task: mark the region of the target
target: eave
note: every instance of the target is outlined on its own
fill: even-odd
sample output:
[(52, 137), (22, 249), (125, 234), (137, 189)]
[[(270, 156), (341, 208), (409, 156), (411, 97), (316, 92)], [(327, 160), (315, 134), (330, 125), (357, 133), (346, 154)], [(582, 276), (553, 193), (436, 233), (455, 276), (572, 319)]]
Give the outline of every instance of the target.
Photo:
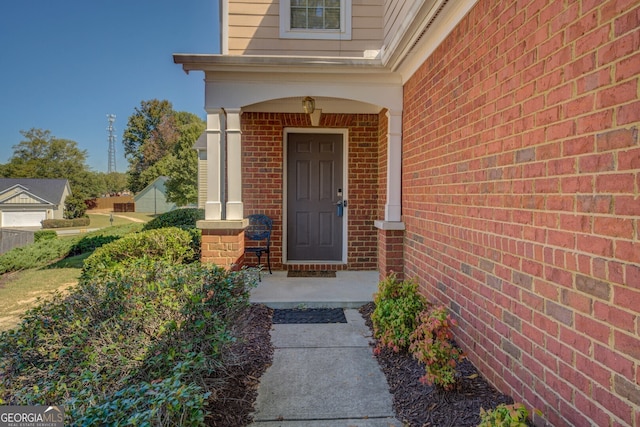
[(316, 73), (320, 72), (340, 74), (381, 73), (389, 73), (388, 69), (384, 67), (379, 59), (331, 57), (270, 56), (242, 55), (198, 54), (177, 53), (173, 55), (174, 63), (181, 64), (185, 72), (195, 71), (214, 72), (218, 71), (231, 72), (258, 73), (269, 72), (298, 73)]

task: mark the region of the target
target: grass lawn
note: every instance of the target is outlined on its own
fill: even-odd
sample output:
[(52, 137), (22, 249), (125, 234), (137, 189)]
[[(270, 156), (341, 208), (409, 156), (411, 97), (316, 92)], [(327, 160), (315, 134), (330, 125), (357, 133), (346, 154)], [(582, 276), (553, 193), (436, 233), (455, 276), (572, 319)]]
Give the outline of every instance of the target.
[(113, 213), (113, 224), (110, 221), (110, 213), (106, 212), (102, 213), (94, 213), (88, 212), (88, 215), (91, 221), (89, 226), (82, 228), (104, 228), (112, 225), (121, 225), (133, 222), (145, 223), (154, 218), (153, 214), (139, 213)]
[[(43, 268), (24, 270), (5, 274), (0, 276), (0, 331), (11, 329), (19, 323), (21, 315), (27, 310), (37, 305), (40, 299), (51, 298), (55, 291), (63, 291), (71, 286), (76, 284), (80, 275), (84, 260), (90, 253), (67, 258)], [(154, 214), (132, 213), (113, 213), (113, 223), (110, 222), (110, 212), (88, 213), (91, 222), (89, 226), (82, 227), (55, 229), (59, 230), (79, 230), (83, 232), (88, 229), (102, 229), (129, 224), (133, 226), (138, 223), (145, 223), (154, 218)], [(75, 235), (59, 236), (62, 239), (76, 239)]]
[(92, 212), (90, 211), (86, 213), (90, 219), (90, 223), (88, 226), (76, 227), (68, 227), (53, 229), (57, 231), (76, 230), (83, 232), (89, 229), (100, 229), (109, 227), (134, 223), (144, 223), (148, 222), (154, 218), (154, 214), (142, 213), (113, 213), (113, 223), (111, 223), (110, 218), (111, 214), (108, 212)]
[(106, 219), (106, 225), (110, 225), (109, 220), (110, 216), (113, 215), (114, 225), (117, 225), (117, 221), (121, 223), (132, 222), (147, 222), (156, 217), (151, 213), (127, 212), (118, 213), (102, 212), (96, 212), (88, 211), (87, 213), (90, 218), (101, 223)]
[(52, 298), (54, 290), (63, 292), (68, 288), (76, 284), (80, 275), (83, 260), (90, 254), (84, 254), (68, 258), (46, 267), (5, 274), (0, 279), (0, 331), (8, 330), (18, 325), (21, 316), (27, 310), (37, 305), (40, 299)]

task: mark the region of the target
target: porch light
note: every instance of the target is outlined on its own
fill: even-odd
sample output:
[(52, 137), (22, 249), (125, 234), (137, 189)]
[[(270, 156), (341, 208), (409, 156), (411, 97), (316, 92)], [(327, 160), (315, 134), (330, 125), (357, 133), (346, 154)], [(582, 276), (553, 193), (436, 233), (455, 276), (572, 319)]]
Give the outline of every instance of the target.
[(302, 100), (302, 104), (304, 112), (309, 115), (313, 127), (319, 126), (321, 114), (323, 110), (319, 109), (316, 110), (315, 106), (315, 102), (314, 98), (307, 96)]
[(307, 114), (312, 114), (315, 110), (315, 100), (308, 96), (302, 100), (302, 104), (304, 112)]

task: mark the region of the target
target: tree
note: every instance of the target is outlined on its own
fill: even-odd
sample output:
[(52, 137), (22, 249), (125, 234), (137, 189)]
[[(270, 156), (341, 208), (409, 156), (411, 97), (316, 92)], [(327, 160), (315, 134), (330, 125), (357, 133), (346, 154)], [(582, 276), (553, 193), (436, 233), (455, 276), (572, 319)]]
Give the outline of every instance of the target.
[(205, 128), (205, 122), (193, 113), (174, 111), (170, 102), (166, 101), (151, 100), (142, 102), (129, 119), (123, 138), (124, 150), (130, 165), (128, 173), (130, 189), (135, 192), (140, 191), (160, 176), (168, 176), (167, 187), (167, 199), (181, 206), (197, 202), (197, 154), (192, 147)]
[(178, 113), (178, 122), (181, 123), (180, 132), (180, 138), (174, 149), (174, 154), (170, 163), (169, 161), (167, 175), (170, 179), (165, 183), (168, 200), (173, 202), (180, 206), (184, 206), (193, 203), (197, 203), (198, 197), (198, 160), (197, 153), (193, 148), (194, 144), (205, 129), (205, 122), (193, 114), (187, 113)]
[(64, 217), (67, 219), (73, 219), (82, 217), (85, 215), (87, 208), (84, 197), (79, 194), (72, 194), (65, 199)]
[(14, 152), (8, 163), (0, 166), (0, 173), (3, 177), (22, 178), (35, 178), (56, 179), (65, 178), (69, 180), (72, 193), (85, 198), (94, 197), (100, 193), (100, 184), (95, 175), (86, 164), (87, 151), (79, 149), (75, 141), (53, 137), (49, 130), (33, 129), (20, 132), (25, 139), (13, 147)]
[(120, 172), (111, 172), (107, 173), (102, 172), (98, 173), (98, 174), (103, 186), (102, 194), (108, 194), (112, 195), (124, 192), (128, 189), (128, 185), (127, 174)]
[(142, 180), (141, 175), (145, 170), (152, 166), (168, 153), (177, 139), (174, 131), (173, 118), (175, 113), (170, 102), (165, 100), (161, 101), (154, 99), (149, 101), (142, 101), (140, 107), (136, 107), (134, 114), (129, 117), (127, 127), (124, 132), (123, 137), (124, 152), (129, 164), (129, 180), (130, 190), (137, 192), (141, 190), (156, 177), (150, 181)]

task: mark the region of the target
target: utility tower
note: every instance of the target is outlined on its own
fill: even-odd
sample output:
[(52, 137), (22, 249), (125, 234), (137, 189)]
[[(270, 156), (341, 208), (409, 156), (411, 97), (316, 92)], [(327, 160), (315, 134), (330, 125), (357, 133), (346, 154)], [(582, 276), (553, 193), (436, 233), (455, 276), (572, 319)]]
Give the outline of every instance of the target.
[(108, 173), (116, 172), (116, 160), (115, 139), (116, 139), (114, 134), (115, 130), (113, 123), (115, 122), (116, 116), (113, 114), (108, 114), (107, 117), (109, 124), (107, 130), (109, 134), (108, 139), (109, 143), (108, 154)]

